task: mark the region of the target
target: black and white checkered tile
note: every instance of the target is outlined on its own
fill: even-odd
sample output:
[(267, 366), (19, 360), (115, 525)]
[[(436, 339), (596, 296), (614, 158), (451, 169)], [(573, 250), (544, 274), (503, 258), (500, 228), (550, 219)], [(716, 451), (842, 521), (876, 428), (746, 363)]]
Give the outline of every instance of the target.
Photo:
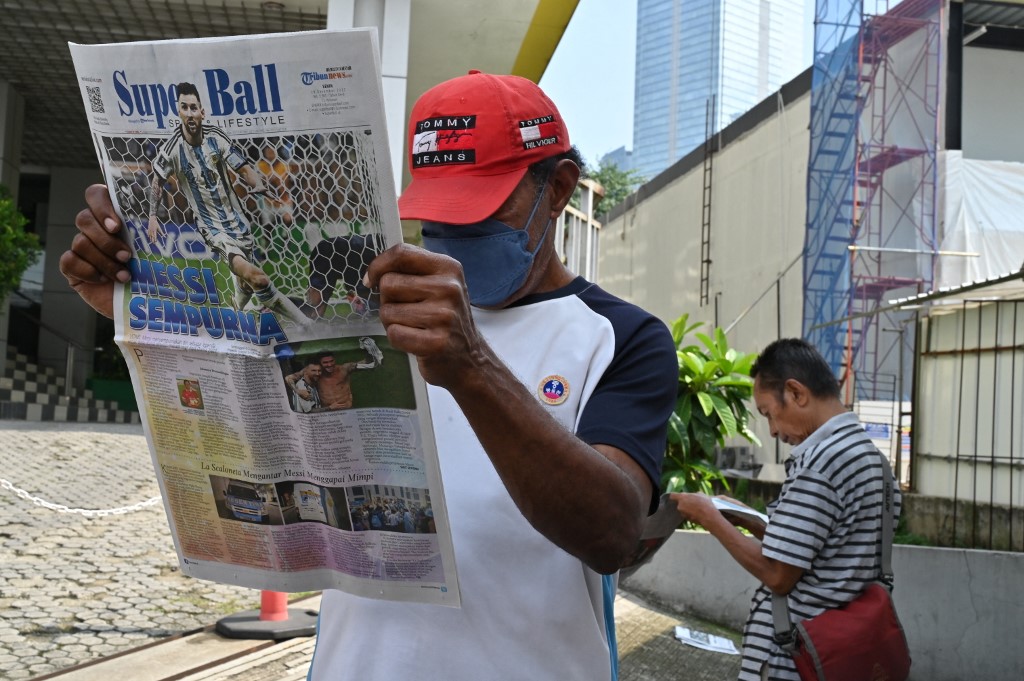
[(96, 400), (90, 390), (64, 389), (64, 378), (56, 375), (52, 368), (39, 367), (32, 363), (27, 356), (8, 349), (4, 376), (0, 377), (0, 419), (12, 419), (34, 421), (98, 422), (119, 423), (139, 423), (138, 412), (120, 410), (116, 401)]

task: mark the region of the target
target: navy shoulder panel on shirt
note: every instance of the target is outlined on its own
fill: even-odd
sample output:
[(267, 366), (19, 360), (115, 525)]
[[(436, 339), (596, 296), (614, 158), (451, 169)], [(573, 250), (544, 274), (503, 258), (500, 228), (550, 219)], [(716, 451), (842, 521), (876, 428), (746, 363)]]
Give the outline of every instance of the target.
[(638, 462), (651, 479), (655, 493), (652, 500), (653, 511), (660, 491), (661, 468), (665, 450), (668, 419), (675, 405), (678, 387), (678, 365), (674, 343), (666, 325), (648, 312), (605, 291), (593, 284), (589, 283), (576, 294), (592, 311), (608, 320), (614, 331), (615, 343), (613, 358), (581, 415), (577, 435), (590, 444), (607, 444), (623, 450)]

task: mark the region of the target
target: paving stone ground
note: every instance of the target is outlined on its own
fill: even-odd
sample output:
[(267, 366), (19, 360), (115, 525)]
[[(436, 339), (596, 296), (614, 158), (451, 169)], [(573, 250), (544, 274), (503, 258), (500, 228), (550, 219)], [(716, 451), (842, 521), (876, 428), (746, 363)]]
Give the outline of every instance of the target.
[[(6, 489), (0, 489), (0, 678), (15, 680), (26, 679), (210, 624), (223, 615), (259, 606), (259, 591), (186, 578), (180, 574), (163, 506), (159, 503), (130, 513), (91, 518), (42, 508)], [(0, 478), (36, 497), (72, 508), (108, 509), (134, 505), (159, 495), (145, 438), (139, 425), (73, 424), (48, 424), (0, 421)]]
[[(162, 503), (123, 514), (89, 517), (46, 509), (0, 487), (0, 679), (15, 681), (31, 679), (212, 625), (222, 616), (259, 607), (259, 591), (183, 577), (180, 572)], [(34, 496), (75, 509), (112, 509), (136, 505), (160, 495), (141, 425), (63, 424), (0, 421), (0, 479)], [(622, 681), (667, 681), (671, 679), (732, 679), (737, 675), (739, 658), (693, 649), (671, 638), (676, 623), (737, 636), (646, 603), (625, 593), (616, 602)], [(290, 654), (259, 654), (246, 662), (246, 679), (303, 679), (313, 647), (299, 644)]]

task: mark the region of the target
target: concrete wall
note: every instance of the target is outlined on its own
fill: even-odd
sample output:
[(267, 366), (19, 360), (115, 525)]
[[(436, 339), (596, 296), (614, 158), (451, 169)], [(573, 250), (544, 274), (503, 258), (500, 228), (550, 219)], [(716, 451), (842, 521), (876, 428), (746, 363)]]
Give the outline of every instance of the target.
[[(897, 578), (894, 599), (914, 660), (910, 681), (1020, 681), (1024, 676), (1024, 654), (1020, 653), (1018, 633), (1024, 629), (1024, 592), (1020, 588), (1024, 574), (1024, 554), (895, 545), (892, 565)], [(623, 582), (623, 586), (661, 604), (739, 629), (745, 621), (756, 581), (734, 561), (711, 535), (703, 532), (677, 531), (649, 563)]]
[[(701, 307), (700, 295), (703, 192), (703, 152), (699, 150), (679, 161), (610, 212), (601, 231), (598, 283), (604, 288), (647, 309), (667, 323), (688, 312), (691, 322), (700, 321), (727, 327), (736, 322), (728, 336), (733, 347), (754, 353), (780, 336), (801, 336), (803, 296), (802, 262), (795, 263), (775, 286), (775, 279), (799, 258), (805, 238), (807, 162), (810, 111), (809, 76), (804, 74), (723, 131), (722, 150), (713, 156), (709, 303)], [(762, 419), (754, 419), (754, 429), (767, 447), (754, 453), (757, 460), (775, 462), (776, 451)]]
[(943, 546), (963, 546), (1002, 551), (1024, 551), (1024, 508), (978, 502), (968, 498), (955, 499), (917, 494), (903, 494), (903, 516), (906, 531), (926, 538), (928, 543)]
[(1020, 75), (1024, 66), (1024, 54), (1009, 50), (968, 47), (963, 50), (962, 145), (965, 158), (1024, 162), (1024, 136), (1020, 135), (1019, 113), (1024, 107), (1024, 92)]

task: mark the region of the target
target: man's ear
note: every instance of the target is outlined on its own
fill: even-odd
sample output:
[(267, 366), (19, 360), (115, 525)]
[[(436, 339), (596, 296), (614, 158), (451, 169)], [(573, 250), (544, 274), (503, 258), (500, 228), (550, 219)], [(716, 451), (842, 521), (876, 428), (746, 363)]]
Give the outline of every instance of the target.
[(794, 379), (787, 379), (784, 385), (784, 390), (797, 405), (804, 408), (810, 402), (811, 396), (810, 390), (802, 383)]
[(569, 201), (577, 186), (581, 170), (572, 160), (562, 159), (556, 165), (549, 177), (548, 181), (553, 190), (550, 216), (553, 220), (560, 215)]

